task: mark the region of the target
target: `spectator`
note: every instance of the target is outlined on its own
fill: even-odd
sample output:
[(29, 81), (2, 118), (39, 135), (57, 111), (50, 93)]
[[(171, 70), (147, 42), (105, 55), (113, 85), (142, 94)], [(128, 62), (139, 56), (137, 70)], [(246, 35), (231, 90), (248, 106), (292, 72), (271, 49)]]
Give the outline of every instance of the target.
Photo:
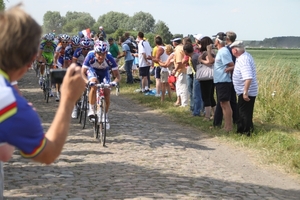
[(150, 57), (151, 57), (152, 49), (148, 41), (146, 40), (144, 40), (144, 34), (143, 32), (139, 32), (138, 35), (139, 44), (138, 45), (138, 49), (139, 67), (139, 74), (141, 77), (142, 91), (140, 92), (145, 92), (143, 93), (149, 92), (149, 88), (148, 84), (150, 65), (151, 67), (151, 61), (147, 59)]
[(247, 52), (246, 52), (242, 41), (236, 41), (230, 45), (233, 55), (237, 58), (235, 66), (233, 73), (233, 82), (236, 93), (238, 96), (238, 110), (237, 133), (246, 134), (248, 137), (252, 133), (254, 129), (253, 122), (253, 113), (255, 100), (258, 93), (258, 86), (256, 76), (256, 67), (253, 59), (251, 55)]
[(109, 38), (108, 40), (109, 46), (109, 51), (117, 63), (118, 60), (118, 57), (120, 54), (119, 48), (117, 44), (115, 43), (113, 38)]
[[(232, 84), (231, 75), (231, 71), (233, 71), (234, 65), (233, 60), (232, 62), (232, 57), (227, 47), (225, 47), (226, 41), (226, 34), (222, 32), (217, 33), (219, 34), (212, 36), (215, 37), (215, 41), (214, 45), (217, 47), (218, 51), (215, 59), (214, 68), (214, 82), (216, 87), (217, 101), (220, 102), (224, 118), (224, 130), (228, 132), (232, 130), (232, 110), (230, 104), (231, 92)], [(212, 49), (212, 45), (208, 45), (207, 48), (207, 52), (211, 51)]]
[(180, 38), (176, 38), (170, 41), (172, 42), (175, 48), (174, 57), (174, 65), (175, 67), (171, 74), (175, 75), (177, 77), (176, 86), (177, 100), (175, 104), (174, 105), (176, 106), (185, 107), (188, 105), (188, 101), (186, 73), (186, 69), (184, 64), (183, 63), (184, 57), (185, 55), (183, 49), (182, 39)]
[(197, 35), (193, 35), (193, 36), (195, 40), (195, 44), (193, 45), (195, 53), (200, 53), (200, 49), (201, 45), (200, 47), (200, 42), (203, 37), (203, 35), (201, 34), (195, 34)]
[(134, 58), (131, 52), (130, 53), (130, 48), (126, 42), (125, 43), (126, 39), (124, 36), (122, 36), (120, 41), (122, 45), (122, 53), (116, 58), (121, 59), (119, 58), (124, 57), (125, 62), (124, 66), (126, 73), (127, 77), (126, 82), (128, 84), (133, 84), (132, 67)]
[[(213, 119), (214, 111), (216, 104), (216, 102), (214, 96), (214, 86), (213, 79), (211, 80), (201, 80), (200, 83), (202, 95), (202, 99), (204, 104), (205, 112), (205, 118), (202, 120), (207, 121)], [(207, 46), (212, 46), (213, 42), (210, 37), (205, 37), (201, 38), (200, 45), (200, 53), (199, 62), (209, 67), (213, 67), (213, 64), (215, 60), (215, 53), (213, 49), (207, 50), (210, 48)]]
[[(164, 62), (167, 60), (168, 56), (165, 51), (165, 46), (164, 46), (162, 38), (160, 36), (156, 36), (155, 38), (155, 42), (156, 46), (153, 49), (152, 55), (158, 60)], [(160, 63), (155, 62), (153, 64), (155, 68), (155, 72), (156, 86), (156, 97), (161, 97), (161, 73), (162, 67), (158, 64)]]
[(196, 66), (200, 63), (198, 62), (199, 54), (200, 53), (196, 53), (194, 50), (192, 43), (186, 43), (183, 48), (186, 55), (189, 56), (189, 66), (192, 73), (193, 74), (189, 75), (187, 73), (187, 80), (191, 75), (192, 83), (192, 92), (191, 101), (192, 115), (195, 116), (200, 116), (200, 114), (202, 107), (202, 101), (200, 83), (198, 80), (197, 81), (195, 76), (196, 70)]
[(102, 26), (99, 26), (99, 39), (100, 41), (100, 36), (102, 36), (104, 40), (101, 41), (104, 41), (106, 40), (106, 34)]
[[(0, 95), (2, 110), (7, 106), (7, 111), (0, 120), (0, 133), (1, 131), (0, 143), (7, 143), (18, 148), (22, 156), (26, 158), (30, 158), (38, 162), (49, 164), (55, 161), (62, 149), (68, 133), (71, 113), (74, 105), (84, 90), (85, 86), (80, 74), (80, 68), (74, 64), (69, 67), (64, 79), (61, 89), (62, 94), (57, 113), (51, 126), (46, 134), (43, 133), (43, 129), (39, 118), (37, 114), (24, 98), (22, 98), (9, 82), (18, 81), (28, 70), (37, 53), (41, 32), (41, 28), (35, 20), (21, 9), (19, 5), (0, 13), (0, 24), (4, 34), (0, 34), (0, 39), (7, 42), (0, 43), (0, 49), (6, 48), (6, 51), (0, 51), (0, 85), (1, 91)], [(16, 126), (16, 118), (19, 122)], [(22, 35), (18, 34), (22, 31)], [(0, 154), (4, 153), (1, 150)], [(17, 43), (11, 41), (18, 41)]]
[[(232, 111), (232, 119), (234, 124), (236, 124), (237, 120), (237, 100), (236, 93), (234, 89), (234, 87), (232, 84), (230, 103)], [(223, 115), (222, 109), (219, 102), (218, 102), (216, 106), (214, 117), (213, 125), (216, 127), (221, 127), (222, 123)], [(226, 46), (229, 50), (232, 56), (233, 63), (235, 64), (236, 57), (235, 59), (235, 57), (232, 53), (230, 46), (236, 39), (236, 37), (237, 37), (235, 33), (231, 31), (227, 31), (229, 32), (226, 32)], [(232, 76), (232, 73), (231, 74)]]

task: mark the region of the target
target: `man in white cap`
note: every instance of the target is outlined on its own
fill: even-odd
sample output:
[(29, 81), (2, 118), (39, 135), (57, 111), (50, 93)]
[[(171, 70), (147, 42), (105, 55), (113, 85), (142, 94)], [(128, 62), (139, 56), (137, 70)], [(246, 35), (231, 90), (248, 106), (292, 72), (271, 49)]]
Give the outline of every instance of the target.
[(236, 58), (236, 61), (232, 79), (235, 90), (238, 97), (238, 104), (237, 108), (238, 112), (237, 129), (237, 133), (245, 134), (249, 137), (254, 128), (253, 125), (253, 113), (255, 100), (258, 93), (258, 87), (256, 75), (256, 67), (253, 59), (251, 55), (247, 52), (246, 52), (242, 41), (235, 41), (230, 45), (232, 53)]
[(99, 35), (102, 35), (104, 40), (106, 40), (106, 34), (103, 28), (103, 26), (100, 26), (99, 29)]

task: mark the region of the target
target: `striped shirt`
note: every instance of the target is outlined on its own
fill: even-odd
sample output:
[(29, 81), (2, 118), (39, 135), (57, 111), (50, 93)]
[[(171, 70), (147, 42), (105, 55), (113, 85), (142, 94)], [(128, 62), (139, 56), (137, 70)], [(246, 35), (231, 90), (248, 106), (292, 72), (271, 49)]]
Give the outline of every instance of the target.
[(233, 73), (233, 84), (237, 95), (243, 94), (244, 92), (245, 80), (251, 79), (252, 80), (248, 91), (248, 95), (251, 96), (257, 96), (258, 92), (258, 87), (256, 75), (256, 67), (254, 61), (252, 57), (248, 52), (245, 52), (239, 56), (236, 60), (236, 61)]

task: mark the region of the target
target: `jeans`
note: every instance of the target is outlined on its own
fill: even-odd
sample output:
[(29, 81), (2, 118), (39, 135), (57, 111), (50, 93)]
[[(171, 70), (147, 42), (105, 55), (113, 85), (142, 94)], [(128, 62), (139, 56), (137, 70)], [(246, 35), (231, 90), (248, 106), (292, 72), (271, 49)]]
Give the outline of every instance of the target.
[(194, 79), (193, 78), (193, 74), (188, 74), (186, 75), (187, 79), (187, 83), (188, 91), (190, 95), (190, 110), (192, 111), (194, 110), (194, 106), (193, 93), (193, 83)]
[(201, 90), (200, 84), (202, 84), (197, 80), (196, 80), (194, 76), (193, 85), (193, 109), (192, 111), (194, 116), (200, 116), (200, 113), (203, 108), (203, 104)]
[(134, 60), (127, 60), (129, 61), (125, 61), (125, 66), (124, 66), (127, 76), (126, 84), (127, 83), (133, 83), (132, 69), (133, 61)]

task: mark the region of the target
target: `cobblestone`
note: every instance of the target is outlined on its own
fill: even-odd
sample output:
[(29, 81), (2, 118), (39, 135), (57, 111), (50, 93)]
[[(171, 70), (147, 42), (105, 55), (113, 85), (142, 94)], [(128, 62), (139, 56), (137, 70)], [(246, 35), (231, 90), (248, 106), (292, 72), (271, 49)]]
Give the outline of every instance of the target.
[[(247, 153), (223, 143), (216, 138), (211, 138), (197, 130), (174, 123), (169, 118), (150, 109), (145, 108), (125, 98), (121, 95), (117, 97), (112, 95), (112, 102), (109, 116), (111, 125), (107, 138), (107, 147), (102, 147), (97, 140), (92, 138), (93, 132), (90, 124), (82, 130), (77, 119), (73, 119), (69, 136), (61, 155), (54, 164), (47, 166), (22, 159), (16, 150), (12, 160), (4, 165), (5, 177), (5, 198), (11, 200), (15, 199), (34, 200), (59, 199), (73, 200), (121, 199), (208, 199), (300, 199), (300, 186), (299, 181), (287, 175), (270, 168), (261, 167), (256, 165)], [(41, 90), (37, 87), (33, 72), (29, 71), (25, 78), (19, 82), (24, 97), (33, 103), (42, 120), (46, 132), (53, 118), (57, 104), (52, 97), (48, 104), (44, 102)]]

